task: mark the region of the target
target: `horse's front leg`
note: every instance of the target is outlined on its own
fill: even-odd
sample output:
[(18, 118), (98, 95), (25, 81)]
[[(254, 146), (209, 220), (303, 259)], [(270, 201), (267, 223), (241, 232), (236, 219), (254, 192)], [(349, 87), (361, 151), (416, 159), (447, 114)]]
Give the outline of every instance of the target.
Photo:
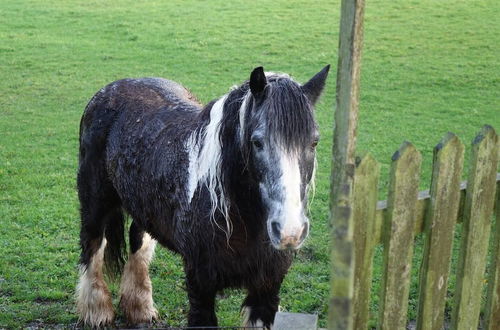
[(205, 326), (210, 328), (217, 327), (217, 318), (215, 312), (215, 304), (216, 290), (207, 283), (201, 283), (193, 273), (195, 272), (187, 272), (187, 280), (186, 278), (188, 295), (190, 307), (188, 318), (188, 327), (201, 327)]
[(248, 294), (242, 305), (243, 327), (255, 327), (267, 329), (270, 329), (274, 321), (275, 315), (279, 307), (279, 293), (281, 282), (279, 282), (265, 288), (253, 288), (248, 290)]

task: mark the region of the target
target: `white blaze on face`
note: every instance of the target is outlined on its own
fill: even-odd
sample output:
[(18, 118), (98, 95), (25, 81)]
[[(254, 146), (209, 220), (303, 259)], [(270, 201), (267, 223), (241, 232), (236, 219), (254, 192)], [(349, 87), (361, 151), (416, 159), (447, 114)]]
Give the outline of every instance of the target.
[(281, 228), (282, 239), (285, 239), (289, 237), (300, 237), (304, 225), (303, 214), (303, 207), (301, 199), (301, 174), (300, 172), (298, 156), (287, 153), (282, 153), (280, 157), (280, 162), (282, 173), (281, 182), (283, 189), (284, 198), (283, 213)]

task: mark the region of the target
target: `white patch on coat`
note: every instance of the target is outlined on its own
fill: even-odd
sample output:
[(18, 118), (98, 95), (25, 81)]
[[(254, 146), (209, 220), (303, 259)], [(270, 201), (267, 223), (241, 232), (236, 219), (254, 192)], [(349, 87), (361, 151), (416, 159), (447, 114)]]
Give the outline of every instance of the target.
[(79, 315), (79, 320), (92, 327), (99, 327), (109, 325), (114, 320), (114, 313), (110, 291), (105, 283), (102, 270), (103, 266), (104, 252), (107, 240), (103, 238), (99, 250), (92, 256), (89, 265), (85, 268), (82, 264), (80, 267), (80, 278), (76, 289), (77, 305), (77, 311)]
[(120, 290), (120, 308), (130, 324), (148, 323), (158, 318), (158, 313), (154, 305), (152, 294), (152, 286), (148, 271), (150, 261), (152, 260), (155, 248), (157, 242), (148, 234), (144, 232), (141, 248), (133, 254), (131, 254), (125, 266), (121, 281)]
[(198, 165), (197, 163), (198, 159), (199, 151), (199, 146), (197, 142), (197, 133), (192, 133), (187, 140), (185, 146), (186, 150), (188, 154), (189, 163), (188, 168), (188, 178), (187, 189), (188, 187), (187, 193), (188, 201), (191, 202), (198, 185), (197, 169)]
[(228, 201), (225, 194), (221, 177), (221, 166), (222, 159), (220, 137), (220, 131), (223, 114), (224, 104), (227, 98), (227, 94), (215, 102), (210, 111), (210, 120), (206, 127), (200, 132), (198, 131), (193, 132), (186, 142), (186, 150), (189, 156), (188, 177), (188, 201), (190, 203), (199, 185), (204, 183), (209, 191), (212, 207), (211, 212), (212, 218), (218, 208), (224, 215), (226, 222), (226, 229), (221, 228), (226, 234), (228, 238), (232, 232), (232, 225), (229, 220), (228, 211)]

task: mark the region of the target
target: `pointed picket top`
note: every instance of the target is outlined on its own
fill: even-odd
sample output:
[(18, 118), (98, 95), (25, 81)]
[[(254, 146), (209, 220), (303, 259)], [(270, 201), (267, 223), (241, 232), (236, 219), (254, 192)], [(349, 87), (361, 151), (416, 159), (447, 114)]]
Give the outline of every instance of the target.
[(464, 146), (454, 133), (447, 133), (434, 149), (434, 155), (432, 177), (430, 193), (430, 201), (425, 219), (425, 226), (424, 231), (425, 235), (423, 259), (420, 272), (419, 297), (417, 319), (417, 330), (429, 329), (436, 330), (443, 328), (445, 303), (453, 241), (453, 235), (460, 202), (460, 185), (464, 154)]
[[(497, 134), (495, 130), (492, 126), (488, 125), (484, 125), (481, 130), (473, 140), (472, 143), (472, 155), (471, 164), (472, 162), (471, 172), (480, 168), (485, 165), (490, 164), (490, 167), (493, 166), (491, 161), (496, 162), (498, 161), (499, 153), (499, 139)], [(490, 177), (494, 177), (494, 174), (490, 173)], [(494, 171), (496, 174), (496, 167)], [(468, 178), (469, 180), (472, 178)]]
[(408, 198), (413, 198), (413, 195), (410, 196), (400, 195), (398, 191), (411, 191), (405, 188), (409, 185), (414, 185), (416, 182), (416, 187), (414, 187), (418, 194), (418, 184), (420, 176), (420, 169), (422, 158), (420, 153), (411, 142), (405, 141), (393, 155), (390, 173), (388, 200), (387, 206), (388, 210), (395, 207), (395, 203), (403, 203), (407, 202)]
[(398, 191), (403, 190), (407, 190), (408, 184), (417, 184), (414, 190), (416, 190), (418, 195), (418, 184), (420, 176), (420, 167), (422, 158), (420, 153), (411, 142), (405, 141), (393, 155), (390, 173), (389, 190), (387, 208), (390, 209), (395, 207), (395, 203), (405, 203), (408, 196), (399, 195)]
[(495, 130), (492, 126), (488, 125), (484, 125), (481, 130), (477, 135), (472, 142), (473, 146), (479, 144), (486, 139), (487, 140), (497, 140), (496, 135), (497, 137)]
[(454, 148), (460, 146), (462, 150), (464, 147), (463, 143), (460, 140), (454, 133), (450, 132), (448, 132), (435, 147), (434, 150), (434, 155), (439, 154), (437, 153), (443, 154), (443, 150)]
[(481, 302), (481, 297), (491, 225), (495, 193), (497, 164), (499, 151), (498, 137), (494, 129), (486, 124), (473, 141), (472, 148), (471, 162), (468, 179), (468, 183), (464, 208), (463, 230), (458, 268), (457, 280), (452, 317), (452, 329), (466, 329), (477, 328), (478, 324)]
[(379, 168), (381, 166), (380, 165), (377, 161), (371, 154), (372, 153), (366, 153), (361, 157), (357, 157), (356, 160), (356, 173), (367, 173), (374, 170), (375, 167)]
[[(448, 132), (434, 148), (433, 158), (433, 166), (441, 166), (448, 158), (452, 157), (459, 158), (450, 164), (451, 168), (455, 165), (459, 165), (462, 169), (462, 163), (458, 164), (456, 163), (459, 161), (463, 162), (463, 156), (465, 148), (464, 144), (461, 141), (454, 133)], [(435, 170), (440, 170), (433, 168), (433, 175)], [(460, 176), (457, 180), (461, 180)], [(434, 180), (434, 174), (432, 178)], [(436, 171), (436, 175), (438, 174)]]
[(391, 158), (393, 162), (397, 162), (399, 167), (403, 166), (402, 162), (406, 162), (416, 160), (421, 160), (421, 156), (420, 153), (411, 142), (407, 141), (403, 142), (399, 149), (393, 154)]

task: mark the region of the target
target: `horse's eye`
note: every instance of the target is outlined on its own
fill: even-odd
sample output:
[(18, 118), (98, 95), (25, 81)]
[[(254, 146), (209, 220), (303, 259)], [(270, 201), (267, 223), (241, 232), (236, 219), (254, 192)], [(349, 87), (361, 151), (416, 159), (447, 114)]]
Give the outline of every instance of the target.
[(315, 149), (318, 144), (318, 140), (314, 140), (311, 145), (311, 148), (314, 149)]
[(258, 150), (262, 150), (263, 146), (262, 142), (259, 140), (255, 139), (251, 141), (253, 142), (252, 143), (254, 147)]

